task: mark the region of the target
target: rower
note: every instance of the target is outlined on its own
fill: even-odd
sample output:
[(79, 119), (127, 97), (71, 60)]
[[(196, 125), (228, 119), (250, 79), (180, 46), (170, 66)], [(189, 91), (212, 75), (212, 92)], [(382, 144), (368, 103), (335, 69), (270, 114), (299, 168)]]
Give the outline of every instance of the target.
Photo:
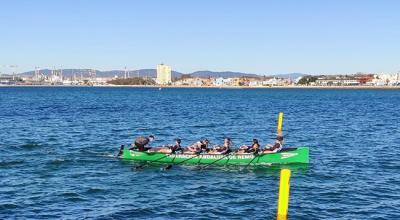
[(170, 149), (171, 149), (171, 153), (178, 153), (178, 152), (182, 153), (183, 149), (181, 145), (181, 139), (178, 138), (174, 140), (177, 142), (175, 142), (175, 146), (174, 144)]
[(257, 139), (253, 139), (253, 143), (250, 149), (247, 150), (247, 153), (255, 153), (255, 154), (259, 152), (260, 148), (260, 145)]
[(260, 145), (257, 139), (253, 139), (252, 141), (252, 145), (250, 146), (241, 146), (239, 150), (236, 152), (240, 154), (247, 153), (254, 153), (254, 154), (258, 153), (260, 149)]
[(283, 146), (283, 136), (279, 135), (276, 138), (275, 142), (272, 146), (272, 144), (268, 144), (266, 147), (266, 149), (262, 152), (265, 154), (272, 153), (276, 153), (282, 150)]
[(150, 147), (146, 147), (144, 146), (148, 144), (153, 141), (154, 141), (155, 137), (152, 135), (147, 136), (149, 137), (140, 136), (135, 139), (134, 143), (130, 149), (131, 150), (146, 151), (150, 149)]
[(231, 148), (230, 148), (232, 144), (232, 142), (230, 138), (226, 137), (225, 139), (224, 137), (224, 142), (223, 146), (220, 146), (218, 145), (213, 148), (214, 149), (210, 151), (209, 154), (227, 154), (231, 152)]
[(209, 142), (208, 139), (203, 139), (199, 141), (192, 145), (187, 147), (184, 152), (185, 153), (190, 154), (194, 154), (205, 153), (209, 151), (208, 146)]
[(148, 151), (150, 152), (158, 152), (168, 154), (182, 152), (181, 141), (182, 140), (178, 138), (174, 140), (176, 141), (174, 145), (165, 145), (157, 148), (153, 148)]

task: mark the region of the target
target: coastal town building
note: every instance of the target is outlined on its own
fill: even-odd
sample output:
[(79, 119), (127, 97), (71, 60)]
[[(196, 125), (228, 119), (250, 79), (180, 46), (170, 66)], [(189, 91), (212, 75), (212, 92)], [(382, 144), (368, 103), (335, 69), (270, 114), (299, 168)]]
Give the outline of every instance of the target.
[(372, 74), (357, 74), (359, 75), (355, 75), (354, 78), (355, 79), (359, 81), (360, 83), (360, 85), (366, 85), (371, 82), (374, 78), (374, 75)]
[(291, 84), (291, 80), (289, 79), (287, 79), (274, 77), (263, 81), (262, 80), (262, 85), (265, 86), (287, 86)]
[(315, 83), (316, 85), (321, 86), (351, 86), (360, 85), (360, 83), (358, 80), (352, 79), (317, 79)]
[(255, 87), (262, 86), (262, 81), (257, 81), (259, 80), (255, 81), (250, 81), (249, 84), (250, 87)]
[(216, 78), (214, 82), (214, 86), (218, 86), (220, 87), (225, 86), (229, 86), (232, 80), (231, 78), (226, 78), (218, 77), (220, 78)]
[(0, 75), (0, 85), (14, 85), (18, 82), (23, 81), (21, 80), (24, 80), (19, 77), (17, 77), (13, 75)]
[(172, 67), (164, 64), (158, 64), (157, 67), (157, 77), (156, 82), (159, 84), (163, 85), (170, 84), (172, 81), (171, 68)]
[(173, 83), (173, 85), (178, 86), (193, 86), (197, 87), (205, 85), (204, 84), (204, 79), (196, 77), (197, 78), (184, 78), (177, 81)]
[(396, 74), (377, 74), (373, 76), (373, 78), (369, 84), (380, 86), (395, 86), (400, 85), (400, 72)]

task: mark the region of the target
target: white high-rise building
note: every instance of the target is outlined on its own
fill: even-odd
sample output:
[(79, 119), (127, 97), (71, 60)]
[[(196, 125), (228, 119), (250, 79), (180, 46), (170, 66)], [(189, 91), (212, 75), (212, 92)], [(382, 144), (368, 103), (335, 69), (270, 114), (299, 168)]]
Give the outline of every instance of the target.
[(172, 82), (171, 70), (171, 66), (166, 65), (162, 64), (158, 64), (157, 67), (157, 83), (160, 84), (168, 84)]

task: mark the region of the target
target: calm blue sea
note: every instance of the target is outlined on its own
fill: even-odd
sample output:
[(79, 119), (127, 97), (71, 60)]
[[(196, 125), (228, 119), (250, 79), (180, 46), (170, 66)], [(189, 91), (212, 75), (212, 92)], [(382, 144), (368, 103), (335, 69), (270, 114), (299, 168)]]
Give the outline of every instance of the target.
[(242, 170), (235, 167), (217, 167), (200, 171), (191, 167), (174, 166), (171, 170), (160, 170), (158, 166), (147, 166), (142, 169), (134, 169), (136, 163), (118, 160), (114, 157), (121, 144), (131, 143), (135, 136), (154, 134), (157, 140), (153, 145), (172, 143), (174, 138), (181, 138), (185, 146), (203, 137), (209, 138), (213, 144), (221, 144), (225, 136), (231, 137), (235, 145), (250, 143), (252, 138), (258, 138), (263, 145), (274, 141), (278, 111), (284, 112), (284, 122), (285, 146), (310, 146), (310, 166), (291, 166), (292, 171), (289, 219), (400, 219), (400, 90), (236, 89), (175, 89), (139, 88), (4, 88), (0, 90), (0, 219), (93, 219), (187, 219), (273, 219), (276, 211), (280, 167)]

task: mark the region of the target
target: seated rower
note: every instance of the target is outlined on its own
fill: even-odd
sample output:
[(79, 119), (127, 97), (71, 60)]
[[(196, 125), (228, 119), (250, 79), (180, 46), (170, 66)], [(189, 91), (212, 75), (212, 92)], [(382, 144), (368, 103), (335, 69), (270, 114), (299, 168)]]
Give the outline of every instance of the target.
[(148, 152), (158, 152), (168, 154), (175, 153), (181, 151), (182, 151), (181, 143), (181, 139), (177, 138), (176, 140), (175, 138), (175, 145), (166, 145), (148, 150)]
[(208, 139), (203, 139), (199, 141), (192, 145), (187, 147), (184, 151), (185, 154), (197, 154), (201, 153), (208, 152), (208, 146), (209, 142)]
[(150, 147), (145, 147), (145, 145), (149, 144), (151, 142), (155, 139), (153, 135), (151, 135), (147, 137), (141, 136), (137, 137), (134, 142), (134, 143), (130, 149), (131, 150), (146, 151), (150, 149)]
[(232, 142), (230, 138), (226, 138), (225, 137), (223, 146), (218, 146), (220, 145), (215, 146), (210, 152), (207, 153), (212, 154), (227, 154), (231, 152), (231, 148)]
[(174, 141), (176, 141), (175, 144), (176, 145), (174, 145), (169, 149), (171, 149), (171, 153), (179, 153), (177, 152), (182, 153), (183, 151), (183, 147), (181, 145), (181, 139), (178, 138)]
[(283, 136), (279, 135), (276, 138), (274, 145), (268, 144), (266, 147), (266, 148), (262, 153), (266, 154), (271, 153), (276, 153), (280, 151), (283, 147)]
[(253, 139), (253, 142), (251, 146), (241, 146), (239, 150), (236, 152), (239, 154), (247, 154), (254, 153), (254, 154), (259, 152), (260, 148), (260, 145), (257, 139)]

